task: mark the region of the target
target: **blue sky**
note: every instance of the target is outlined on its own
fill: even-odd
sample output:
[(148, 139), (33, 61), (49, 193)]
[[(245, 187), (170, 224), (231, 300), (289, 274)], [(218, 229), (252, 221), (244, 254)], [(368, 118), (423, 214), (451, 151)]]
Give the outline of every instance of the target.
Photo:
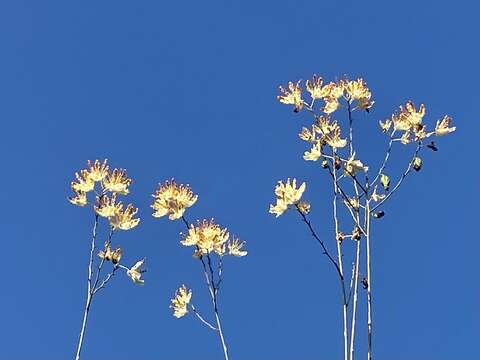
[[(98, 359), (107, 356), (123, 359), (221, 359), (219, 339), (193, 317), (174, 320), (168, 305), (175, 288), (183, 282), (193, 288), (195, 303), (208, 314), (208, 296), (198, 264), (191, 257), (191, 250), (178, 244), (182, 223), (153, 219), (149, 207), (156, 184), (172, 177), (191, 186), (200, 198), (187, 214), (190, 219), (213, 217), (247, 242), (249, 254), (245, 259), (227, 259), (220, 305), (232, 359), (338, 359), (342, 357), (339, 291), (332, 269), (294, 212), (276, 219), (267, 212), (276, 180), (294, 176), (309, 183), (305, 195), (313, 204), (312, 220), (323, 237), (331, 236), (330, 190), (325, 174), (301, 158), (304, 148), (296, 134), (311, 119), (305, 114), (296, 115), (276, 102), (277, 85), (318, 73), (329, 79), (345, 74), (365, 77), (377, 103), (370, 114), (358, 116), (364, 136), (360, 157), (371, 166), (380, 160), (386, 142), (375, 125), (408, 99), (427, 104), (426, 122), (432, 124), (446, 112), (454, 117), (458, 132), (437, 142), (441, 151), (424, 155), (424, 170), (410, 178), (385, 209), (387, 216), (375, 224), (374, 264), (375, 354), (379, 359), (446, 359), (471, 358), (480, 332), (477, 229), (478, 171), (475, 157), (479, 95), (477, 4), (465, 1), (339, 2), (305, 1), (219, 1), (199, 2), (117, 1), (85, 2), (3, 1), (0, 7), (0, 97), (2, 184), (0, 188), (4, 283), (0, 296), (2, 314), (0, 359), (62, 359), (73, 357), (84, 303), (85, 279), (92, 215), (66, 202), (73, 174), (89, 159), (108, 158), (112, 166), (126, 168), (134, 181), (129, 198), (139, 209), (141, 226), (118, 237), (127, 264), (147, 255), (146, 285), (139, 289), (122, 273), (94, 303), (83, 358)], [(359, 352), (365, 351), (365, 319), (360, 315)]]

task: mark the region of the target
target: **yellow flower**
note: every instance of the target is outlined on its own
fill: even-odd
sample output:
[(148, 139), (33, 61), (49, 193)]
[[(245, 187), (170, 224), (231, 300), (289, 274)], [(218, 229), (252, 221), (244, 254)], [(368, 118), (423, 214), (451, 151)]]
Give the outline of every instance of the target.
[(109, 167), (107, 164), (107, 160), (106, 158), (102, 164), (99, 160), (95, 160), (93, 164), (90, 160), (87, 161), (88, 167), (89, 177), (92, 181), (97, 182), (102, 180), (108, 175)]
[(359, 98), (357, 102), (357, 107), (364, 110), (367, 110), (367, 112), (374, 104), (376, 102), (368, 98)]
[(97, 205), (95, 206), (95, 210), (98, 215), (108, 218), (114, 216), (116, 211), (119, 205), (121, 210), (121, 204), (116, 205), (116, 193), (113, 193), (111, 197), (110, 199), (106, 194), (99, 197), (97, 197)]
[(340, 127), (337, 125), (333, 131), (329, 134), (325, 136), (324, 137), (323, 139), (326, 143), (327, 144), (333, 148), (341, 148), (345, 147), (347, 143), (346, 139), (341, 139), (340, 136)]
[(392, 121), (389, 119), (388, 119), (384, 121), (386, 122), (379, 121), (379, 124), (381, 128), (384, 133), (388, 132), (392, 124)]
[(170, 300), (172, 304), (170, 306), (174, 311), (173, 315), (177, 318), (180, 318), (184, 316), (188, 313), (188, 305), (190, 302), (192, 295), (192, 291), (188, 289), (184, 284), (176, 292), (174, 298)]
[(133, 266), (126, 272), (128, 276), (132, 279), (133, 282), (139, 285), (143, 285), (145, 280), (141, 279), (142, 273), (146, 272), (142, 268), (144, 264), (145, 260), (145, 257), (141, 260), (136, 262), (134, 266)]
[(129, 193), (128, 187), (132, 183), (132, 179), (128, 178), (126, 170), (122, 169), (114, 169), (112, 172), (106, 175), (102, 182), (104, 189), (111, 192), (118, 193), (125, 195)]
[(111, 226), (115, 229), (128, 230), (133, 228), (137, 226), (140, 221), (140, 218), (133, 219), (134, 215), (139, 211), (132, 204), (128, 204), (128, 205), (124, 210), (121, 202), (116, 205), (114, 215), (108, 218)]
[(449, 116), (445, 115), (443, 119), (437, 121), (435, 129), (435, 133), (437, 136), (441, 136), (446, 135), (456, 130), (456, 127), (450, 127), (452, 120)]
[(405, 145), (411, 142), (410, 136), (411, 137), (410, 131), (406, 130), (408, 131), (405, 131), (403, 135), (402, 135), (400, 139), (401, 143)]
[(86, 193), (81, 191), (75, 190), (73, 190), (75, 194), (75, 196), (71, 197), (68, 198), (69, 202), (75, 205), (83, 207), (84, 206), (87, 204), (87, 200)]
[(284, 213), (287, 210), (288, 206), (283, 200), (277, 199), (276, 204), (274, 205), (270, 205), (270, 209), (269, 212), (276, 215), (276, 217), (278, 217)]
[(319, 99), (324, 97), (328, 95), (330, 91), (330, 88), (326, 87), (322, 87), (323, 81), (322, 77), (317, 77), (317, 75), (313, 75), (313, 79), (311, 80), (307, 80), (306, 84), (306, 88), (308, 92), (309, 92), (312, 99)]
[(380, 201), (384, 199), (386, 195), (384, 194), (377, 194), (377, 186), (375, 186), (373, 193), (371, 196), (371, 199), (376, 202)]
[(194, 195), (188, 185), (177, 185), (173, 179), (170, 181), (166, 180), (165, 184), (161, 185), (153, 196), (155, 198), (154, 202), (151, 206), (154, 210), (153, 216), (158, 218), (169, 214), (169, 219), (173, 220), (181, 218), (187, 208), (192, 206), (197, 201), (198, 195)]
[(104, 250), (100, 251), (98, 254), (98, 256), (106, 261), (112, 261), (113, 264), (118, 264), (120, 261), (122, 255), (122, 251), (119, 247), (117, 248), (113, 251), (111, 251), (111, 247), (108, 241), (107, 243), (106, 241)]
[(311, 207), (310, 203), (309, 203), (306, 201), (300, 201), (299, 203), (298, 201), (297, 207), (300, 212), (305, 215), (309, 214)]
[(394, 124), (395, 129), (403, 131), (410, 130), (414, 130), (418, 128), (421, 124), (423, 118), (425, 114), (425, 105), (421, 104), (418, 111), (416, 110), (414, 105), (412, 101), (408, 101), (404, 107), (400, 105), (398, 114), (392, 115), (392, 120)]
[(196, 227), (192, 224), (189, 228), (188, 232), (181, 242), (182, 245), (187, 246), (196, 246), (200, 254), (203, 255), (214, 252), (221, 256), (223, 256), (225, 252), (225, 245), (229, 238), (229, 234), (227, 228), (220, 228), (220, 226), (214, 223), (213, 218), (211, 221), (203, 220), (202, 222), (198, 222)]
[(77, 182), (73, 181), (71, 185), (72, 190), (76, 192), (84, 192), (86, 193), (93, 190), (95, 185), (94, 181), (90, 179), (88, 170), (82, 169), (79, 175), (79, 173), (75, 173), (75, 176), (77, 180)]
[(302, 129), (300, 133), (299, 134), (300, 139), (308, 142), (312, 142), (315, 141), (316, 137), (315, 136), (315, 129), (310, 130), (304, 127), (302, 127)]
[(276, 217), (280, 216), (288, 207), (288, 205), (292, 205), (298, 203), (302, 195), (305, 190), (306, 186), (304, 181), (297, 190), (296, 179), (291, 182), (289, 177), (284, 185), (283, 181), (279, 181), (275, 188), (275, 192), (277, 199), (276, 205), (270, 205), (270, 213), (276, 214)]
[(241, 257), (245, 256), (249, 253), (245, 250), (242, 250), (246, 242), (242, 242), (238, 239), (234, 238), (231, 242), (230, 240), (227, 245), (229, 254), (234, 256)]
[(277, 98), (281, 103), (286, 104), (290, 104), (294, 105), (294, 112), (299, 112), (303, 107), (303, 100), (301, 96), (302, 91), (300, 85), (301, 79), (295, 85), (291, 82), (288, 83), (288, 90), (279, 85), (279, 89), (282, 94), (277, 96)]
[(331, 82), (324, 87), (325, 95), (324, 97), (334, 99), (338, 99), (343, 96), (344, 90), (344, 83), (345, 82), (341, 81), (336, 83), (332, 82)]
[(322, 110), (324, 113), (329, 114), (333, 113), (335, 111), (339, 108), (340, 104), (337, 98), (333, 97), (326, 97), (325, 100), (325, 105)]
[(304, 152), (304, 157), (303, 155), (304, 160), (309, 161), (316, 161), (322, 156), (321, 151), (321, 141), (316, 141), (318, 142), (314, 143), (309, 151)]
[(362, 101), (368, 100), (368, 102), (371, 97), (371, 93), (369, 89), (367, 87), (365, 81), (361, 78), (359, 78), (359, 79), (351, 81), (346, 82), (345, 89), (347, 96), (346, 95), (347, 100), (351, 102), (355, 100), (366, 99)]
[(345, 173), (348, 176), (353, 176), (358, 171), (362, 171), (366, 172), (368, 171), (368, 167), (363, 165), (363, 163), (359, 160), (355, 160), (355, 153), (353, 153), (351, 157), (347, 160), (344, 165)]

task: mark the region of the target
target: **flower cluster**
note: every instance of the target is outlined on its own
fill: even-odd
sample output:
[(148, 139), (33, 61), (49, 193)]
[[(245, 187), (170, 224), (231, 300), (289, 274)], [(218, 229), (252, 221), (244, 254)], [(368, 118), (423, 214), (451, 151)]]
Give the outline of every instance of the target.
[(312, 104), (307, 104), (302, 98), (301, 79), (295, 83), (291, 82), (288, 83), (288, 90), (281, 86), (279, 88), (281, 95), (277, 95), (277, 99), (284, 104), (294, 105), (294, 112), (299, 112), (305, 106), (311, 109), (315, 100), (320, 99), (324, 100), (324, 105), (321, 110), (326, 114), (330, 114), (336, 111), (340, 106), (340, 99), (343, 98), (351, 105), (356, 100), (356, 108), (367, 110), (373, 106), (374, 102), (371, 98), (372, 95), (364, 80), (360, 78), (356, 80), (351, 80), (345, 79), (334, 82), (330, 82), (324, 85), (323, 78), (314, 74), (312, 79), (306, 81), (305, 87), (312, 100)]
[(188, 289), (184, 284), (176, 292), (174, 298), (170, 300), (172, 304), (170, 306), (174, 311), (174, 315), (176, 318), (180, 318), (184, 316), (188, 313), (188, 305), (190, 302), (192, 295), (192, 291)]
[(229, 241), (230, 236), (227, 228), (222, 228), (212, 220), (197, 221), (197, 226), (190, 225), (188, 232), (181, 241), (181, 244), (185, 246), (196, 246), (196, 251), (194, 255), (200, 257), (211, 253), (215, 253), (220, 256), (224, 256), (227, 252), (230, 255), (241, 257), (247, 255), (247, 251), (242, 250), (244, 243), (234, 238)]
[(142, 274), (146, 271), (143, 268), (145, 261), (145, 257), (144, 259), (137, 261), (131, 268), (126, 271), (127, 275), (131, 278), (133, 282), (139, 285), (143, 285), (145, 280), (141, 279)]
[[(306, 186), (304, 181), (297, 189), (297, 183), (295, 179), (291, 182), (289, 177), (286, 182), (279, 181), (275, 188), (276, 201), (276, 205), (270, 205), (270, 209), (269, 212), (276, 215), (277, 218), (284, 213), (287, 209), (289, 205), (293, 205), (297, 204), (300, 200), (302, 195), (305, 190)], [(310, 207), (306, 205), (302, 205), (303, 208), (308, 208), (308, 212), (310, 209)]]
[(188, 185), (177, 185), (173, 179), (170, 181), (167, 180), (164, 184), (160, 184), (154, 195), (154, 202), (151, 206), (154, 210), (153, 216), (158, 218), (168, 214), (170, 220), (175, 220), (182, 217), (186, 209), (194, 205), (198, 198), (198, 195), (194, 195), (192, 191)]
[[(130, 203), (125, 209), (122, 202), (116, 202), (118, 194), (125, 195), (129, 193), (129, 187), (133, 180), (128, 177), (126, 170), (122, 169), (115, 169), (110, 172), (106, 159), (102, 163), (99, 159), (92, 162), (88, 160), (86, 169), (81, 170), (75, 174), (76, 180), (71, 183), (71, 187), (75, 195), (68, 199), (72, 204), (83, 207), (88, 204), (87, 193), (92, 192), (96, 193), (96, 202), (94, 206), (95, 211), (99, 216), (107, 218), (114, 229), (127, 230), (131, 229), (137, 226), (140, 220), (134, 217), (138, 210)], [(98, 191), (94, 188), (97, 183), (100, 185)]]
[(413, 102), (409, 100), (404, 106), (400, 106), (398, 111), (392, 115), (390, 119), (385, 120), (384, 122), (380, 121), (379, 124), (383, 132), (387, 133), (393, 125), (393, 131), (403, 131), (402, 136), (398, 139), (402, 144), (407, 144), (413, 141), (419, 141), (432, 135), (441, 136), (446, 135), (456, 130), (456, 127), (451, 127), (452, 119), (448, 116), (446, 114), (442, 120), (438, 120), (434, 131), (427, 132), (427, 127), (422, 122), (426, 112), (425, 106), (422, 103), (417, 110)]

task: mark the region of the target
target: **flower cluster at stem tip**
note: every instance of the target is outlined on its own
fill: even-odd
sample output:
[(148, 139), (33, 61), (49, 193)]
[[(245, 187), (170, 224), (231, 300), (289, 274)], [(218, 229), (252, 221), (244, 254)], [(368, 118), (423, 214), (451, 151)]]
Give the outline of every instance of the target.
[[(87, 168), (81, 170), (75, 173), (75, 180), (71, 182), (71, 188), (75, 195), (68, 198), (69, 202), (80, 207), (86, 207), (90, 202), (97, 217), (99, 216), (108, 220), (112, 233), (116, 230), (129, 230), (138, 226), (140, 219), (135, 217), (138, 211), (132, 204), (128, 204), (125, 208), (121, 201), (117, 201), (118, 195), (125, 195), (129, 194), (129, 187), (133, 181), (128, 176), (126, 170), (114, 168), (111, 172), (106, 159), (102, 162), (98, 159), (94, 161), (87, 160)], [(126, 269), (127, 275), (137, 284), (142, 284), (145, 282), (140, 278), (143, 272), (142, 268), (145, 259), (138, 261), (134, 266), (130, 268), (120, 265), (120, 261), (122, 257), (122, 250), (119, 246), (112, 251), (110, 239), (105, 242), (104, 249), (98, 252), (98, 257), (104, 261), (110, 262), (116, 267), (120, 266)], [(94, 194), (95, 201), (89, 202), (87, 195), (90, 192)]]

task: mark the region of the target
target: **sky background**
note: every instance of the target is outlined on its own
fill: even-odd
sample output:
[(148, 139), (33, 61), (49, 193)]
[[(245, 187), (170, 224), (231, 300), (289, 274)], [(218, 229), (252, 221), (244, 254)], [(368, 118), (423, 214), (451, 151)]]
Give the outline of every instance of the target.
[[(298, 130), (312, 120), (306, 113), (296, 114), (276, 101), (277, 86), (318, 73), (329, 80), (344, 75), (365, 77), (376, 102), (370, 114), (357, 114), (360, 158), (374, 169), (379, 164), (387, 142), (376, 126), (408, 98), (427, 105), (426, 123), (432, 125), (445, 113), (453, 116), (458, 132), (438, 140), (439, 151), (424, 153), (424, 170), (408, 179), (384, 209), (387, 215), (374, 223), (373, 265), (374, 299), (374, 352), (377, 359), (421, 359), (450, 360), (475, 356), (480, 330), (477, 223), (478, 181), (477, 147), (479, 90), (478, 7), (474, 2), (418, 1), (185, 1), (110, 1), (83, 2), (15, 0), (0, 3), (0, 102), (2, 171), (0, 193), (1, 209), (3, 285), (1, 293), (0, 359), (73, 359), (85, 300), (86, 271), (93, 214), (68, 203), (70, 181), (87, 159), (108, 158), (112, 167), (125, 167), (134, 181), (127, 199), (139, 207), (140, 224), (136, 229), (115, 235), (115, 243), (123, 246), (126, 265), (147, 255), (146, 286), (137, 287), (122, 273), (94, 301), (83, 354), (83, 359), (222, 359), (221, 346), (215, 334), (190, 315), (177, 321), (168, 306), (175, 289), (183, 282), (193, 289), (193, 302), (211, 320), (209, 299), (198, 262), (191, 258), (191, 249), (178, 244), (182, 223), (152, 218), (150, 206), (157, 183), (173, 177), (179, 182), (190, 184), (200, 200), (186, 214), (189, 219), (213, 218), (248, 243), (248, 257), (226, 259), (220, 303), (223, 324), (232, 359), (338, 359), (342, 358), (341, 312), (338, 284), (332, 268), (295, 213), (289, 212), (277, 219), (268, 213), (276, 181), (292, 176), (308, 183), (304, 197), (312, 202), (312, 222), (332, 250), (331, 189), (325, 172), (301, 158), (306, 146), (297, 137)], [(358, 353), (365, 356), (366, 320), (361, 312), (358, 331)], [(391, 166), (402, 170), (406, 160), (398, 149)], [(365, 293), (360, 290), (360, 307), (365, 304)]]

